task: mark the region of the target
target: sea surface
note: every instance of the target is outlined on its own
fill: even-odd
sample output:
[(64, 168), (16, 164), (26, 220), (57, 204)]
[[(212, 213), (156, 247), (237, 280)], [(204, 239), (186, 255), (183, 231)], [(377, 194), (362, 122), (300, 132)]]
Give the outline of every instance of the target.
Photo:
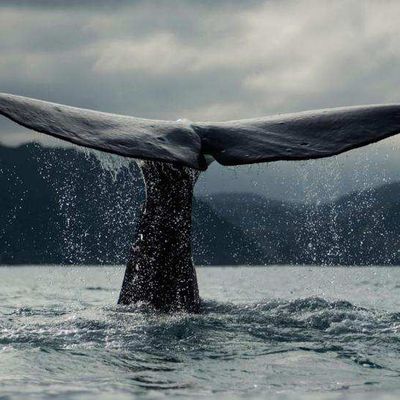
[(325, 399), (400, 399), (400, 268), (372, 267), (221, 267), (198, 268), (200, 289), (203, 300), (203, 312), (198, 315), (181, 314), (169, 315), (155, 313), (145, 307), (127, 307), (115, 306), (124, 270), (122, 266), (102, 267), (47, 266), (43, 267), (0, 267), (0, 399)]

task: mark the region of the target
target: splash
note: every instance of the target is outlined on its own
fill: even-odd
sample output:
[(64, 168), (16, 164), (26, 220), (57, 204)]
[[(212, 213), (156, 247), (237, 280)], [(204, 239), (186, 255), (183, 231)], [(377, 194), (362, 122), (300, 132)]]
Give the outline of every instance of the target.
[(94, 157), (98, 162), (102, 170), (109, 172), (113, 179), (113, 183), (117, 181), (118, 175), (126, 171), (131, 172), (133, 167), (134, 168), (141, 165), (141, 161), (130, 158), (124, 157), (117, 155), (96, 150), (87, 148), (83, 148), (77, 147), (75, 151), (79, 151), (83, 153), (87, 159)]
[(125, 263), (137, 219), (143, 199), (143, 186), (138, 166), (134, 160), (93, 150), (80, 149), (51, 149), (38, 147), (36, 156), (38, 168), (42, 177), (50, 187), (51, 191), (55, 193), (57, 234), (61, 237), (53, 237), (54, 241), (60, 241), (60, 253), (67, 264), (98, 263), (108, 263), (117, 256), (118, 263)]

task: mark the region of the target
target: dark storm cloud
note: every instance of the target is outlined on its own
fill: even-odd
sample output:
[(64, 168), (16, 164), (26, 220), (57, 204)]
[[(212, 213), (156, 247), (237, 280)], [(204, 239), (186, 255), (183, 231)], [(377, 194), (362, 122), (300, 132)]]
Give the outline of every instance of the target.
[[(222, 119), (237, 117), (238, 112), (244, 117), (281, 111), (359, 103), (396, 101), (399, 96), (397, 91), (399, 58), (397, 47), (399, 29), (392, 17), (400, 7), (396, 2), (387, 1), (384, 7), (375, 2), (287, 2), (245, 2), (205, 2), (179, 1), (160, 2), (119, 1), (106, 12), (100, 7), (86, 9), (95, 2), (37, 1), (3, 2), (0, 17), (1, 54), (0, 69), (3, 90), (45, 97), (58, 101), (70, 101), (90, 107), (104, 107), (121, 112), (129, 111), (172, 118), (185, 112), (188, 117)], [(97, 5), (111, 3), (95, 1)]]

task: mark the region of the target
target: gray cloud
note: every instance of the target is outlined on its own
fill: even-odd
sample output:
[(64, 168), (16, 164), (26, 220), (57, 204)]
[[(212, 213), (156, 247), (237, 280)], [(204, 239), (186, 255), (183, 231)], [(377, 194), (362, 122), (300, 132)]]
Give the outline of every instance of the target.
[(133, 4), (133, 0), (114, 0), (111, 2), (108, 0), (2, 0), (0, 7), (27, 8), (37, 8), (35, 9), (50, 8), (52, 9), (57, 8), (80, 8), (78, 9), (93, 8), (97, 9), (100, 7), (114, 8), (117, 6)]
[[(389, 0), (384, 2), (345, 0), (335, 2), (310, 0), (304, 1), (146, 1), (21, 1), (0, 2), (0, 90), (77, 106), (145, 117), (172, 119), (178, 118), (224, 120), (334, 106), (375, 103), (399, 102), (400, 28), (396, 18), (400, 11), (400, 2)], [(29, 138), (27, 131), (0, 120), (0, 141), (18, 143), (17, 134), (22, 142)], [(278, 179), (297, 175), (289, 162), (273, 172)], [(220, 174), (226, 174), (215, 166), (209, 174), (210, 187)], [(245, 172), (240, 172), (237, 187), (245, 187), (249, 179)], [(266, 176), (273, 180), (270, 166), (262, 166)], [(380, 152), (389, 151), (389, 145), (379, 146)]]

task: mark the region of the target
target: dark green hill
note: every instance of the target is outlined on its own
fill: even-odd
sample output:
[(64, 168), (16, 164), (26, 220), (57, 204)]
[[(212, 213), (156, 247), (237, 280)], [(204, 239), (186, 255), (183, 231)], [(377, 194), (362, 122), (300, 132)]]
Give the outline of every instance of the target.
[(259, 264), (308, 264), (349, 265), (400, 265), (400, 183), (393, 183), (371, 190), (349, 194), (331, 203), (315, 205), (296, 204), (271, 200), (252, 194), (217, 194), (210, 203), (218, 215), (234, 223), (245, 232), (264, 252)]

